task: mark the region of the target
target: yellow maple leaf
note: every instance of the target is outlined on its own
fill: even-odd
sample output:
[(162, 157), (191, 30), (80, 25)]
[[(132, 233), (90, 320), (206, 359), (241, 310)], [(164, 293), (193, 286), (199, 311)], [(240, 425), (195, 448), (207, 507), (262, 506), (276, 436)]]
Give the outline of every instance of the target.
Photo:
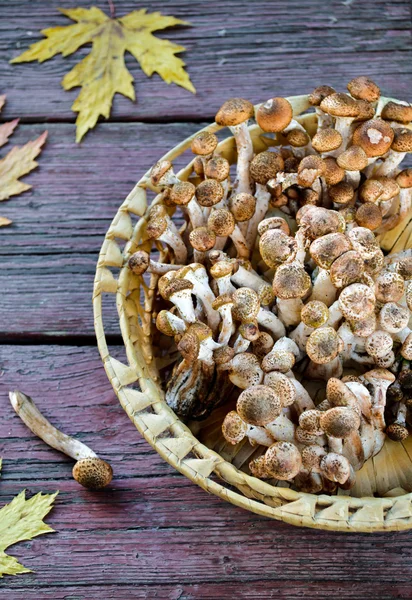
[(186, 49), (165, 39), (156, 38), (152, 33), (175, 25), (187, 25), (187, 22), (158, 12), (147, 13), (145, 9), (134, 11), (119, 19), (110, 18), (97, 7), (90, 8), (60, 9), (63, 14), (77, 23), (73, 25), (46, 29), (41, 32), (47, 38), (34, 44), (25, 52), (10, 62), (15, 63), (35, 61), (43, 62), (60, 53), (64, 56), (72, 54), (82, 45), (92, 43), (91, 52), (64, 77), (62, 82), (63, 88), (67, 90), (78, 86), (82, 88), (71, 109), (79, 114), (76, 121), (76, 141), (79, 142), (88, 130), (94, 127), (100, 115), (108, 119), (114, 94), (119, 93), (135, 101), (135, 92), (132, 84), (134, 80), (125, 65), (124, 58), (126, 50), (133, 55), (147, 76), (157, 72), (167, 84), (174, 83), (194, 93), (195, 89), (187, 73), (184, 69), (185, 63), (175, 55)]

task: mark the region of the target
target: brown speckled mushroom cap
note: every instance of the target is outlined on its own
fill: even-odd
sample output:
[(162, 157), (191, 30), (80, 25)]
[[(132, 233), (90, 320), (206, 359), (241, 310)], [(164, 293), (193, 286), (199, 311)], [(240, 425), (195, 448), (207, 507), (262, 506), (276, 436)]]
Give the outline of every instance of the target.
[(312, 140), (312, 147), (320, 153), (329, 152), (339, 148), (342, 143), (342, 137), (340, 133), (336, 130), (332, 128), (327, 128), (323, 129), (319, 129), (315, 135)]
[(299, 425), (303, 430), (316, 435), (319, 435), (323, 433), (320, 427), (320, 417), (322, 412), (316, 409), (312, 409), (304, 411), (300, 414), (299, 419)]
[(339, 297), (339, 305), (344, 317), (350, 321), (358, 321), (366, 318), (374, 312), (376, 300), (373, 292), (369, 286), (359, 283), (353, 283), (343, 289)]
[(207, 162), (205, 169), (205, 173), (206, 177), (216, 180), (220, 182), (224, 181), (228, 177), (230, 170), (230, 165), (226, 158), (220, 157), (214, 157)]
[(379, 201), (384, 201), (389, 200), (394, 197), (399, 193), (400, 189), (398, 184), (393, 178), (382, 176), (380, 176), (375, 178), (383, 187), (382, 193), (379, 198)]
[(253, 346), (253, 351), (260, 361), (272, 350), (274, 344), (274, 340), (270, 334), (266, 332), (260, 332), (259, 337), (254, 341)]
[(372, 259), (376, 253), (379, 249), (379, 243), (376, 238), (374, 234), (368, 228), (362, 227), (354, 227), (348, 234), (349, 239), (352, 244), (354, 250), (355, 250), (365, 259)]
[(254, 385), (241, 393), (237, 401), (237, 412), (243, 420), (251, 425), (262, 426), (271, 422), (281, 414), (282, 406), (279, 396), (269, 387), (265, 385)]
[(381, 114), (382, 118), (391, 121), (407, 124), (412, 121), (412, 106), (409, 104), (402, 104), (390, 101), (383, 107)]
[(72, 472), (74, 478), (78, 483), (87, 488), (96, 490), (104, 488), (111, 482), (113, 475), (113, 471), (111, 465), (105, 461), (97, 457), (91, 457), (87, 458), (84, 458), (78, 461), (74, 466)]
[(375, 110), (373, 105), (369, 102), (365, 100), (357, 100), (357, 103), (360, 111), (358, 116), (355, 120), (355, 122), (357, 122), (369, 120), (373, 118), (375, 114)]
[(201, 206), (210, 208), (222, 200), (224, 195), (224, 190), (220, 182), (213, 179), (207, 179), (199, 184), (197, 188), (195, 193), (197, 201)]
[(290, 230), (289, 226), (287, 222), (284, 218), (280, 217), (269, 217), (264, 219), (259, 223), (258, 228), (258, 232), (261, 237), (266, 231), (271, 230), (279, 230), (286, 234), (286, 235), (290, 235)]
[(373, 230), (377, 229), (382, 223), (382, 212), (379, 206), (371, 202), (366, 202), (362, 204), (356, 209), (355, 218), (356, 221), (359, 226)]
[(213, 209), (209, 216), (207, 224), (209, 229), (215, 233), (217, 237), (218, 236), (222, 237), (230, 235), (233, 231), (235, 227), (236, 223), (233, 215), (228, 209), (222, 208), (217, 209)]
[(338, 438), (345, 438), (350, 436), (355, 431), (359, 429), (360, 423), (360, 418), (359, 414), (350, 408), (345, 406), (336, 406), (322, 413), (320, 419), (320, 425), (323, 431), (328, 435)]
[(310, 359), (317, 364), (325, 364), (330, 362), (335, 358), (336, 358), (341, 348), (341, 341), (336, 331), (331, 327), (321, 327), (312, 332), (307, 341), (306, 346), (306, 351)]
[(359, 146), (353, 145), (338, 156), (337, 161), (338, 165), (344, 169), (348, 171), (359, 171), (364, 169), (368, 164), (368, 157), (363, 149)]
[(362, 202), (374, 202), (379, 199), (383, 192), (384, 188), (382, 184), (379, 180), (375, 179), (368, 179), (359, 187), (359, 197)]
[(290, 123), (293, 117), (293, 110), (289, 101), (281, 97), (275, 97), (260, 105), (256, 113), (256, 120), (259, 126), (263, 131), (268, 132), (275, 133), (283, 131)]
[(206, 227), (197, 227), (190, 232), (189, 237), (189, 241), (192, 247), (197, 250), (201, 252), (205, 252), (212, 249), (214, 246), (216, 241), (216, 237), (215, 233)]
[(395, 272), (386, 271), (379, 274), (375, 281), (375, 294), (378, 301), (383, 303), (392, 302), (398, 302), (402, 297), (404, 293), (404, 280), (402, 276)]
[(408, 152), (412, 152), (412, 130), (406, 129), (396, 129), (395, 132), (393, 141), (391, 147), (392, 150), (396, 152), (404, 153)]
[(412, 256), (408, 257), (407, 257), (400, 259), (397, 263), (395, 267), (395, 271), (400, 275), (402, 276), (404, 280), (411, 280), (412, 278)]
[(377, 324), (377, 319), (375, 313), (373, 313), (365, 319), (358, 321), (351, 321), (350, 324), (352, 331), (355, 335), (363, 338), (367, 337), (376, 330)]
[(336, 91), (333, 87), (326, 85), (322, 85), (315, 88), (312, 93), (308, 97), (309, 103), (313, 106), (319, 106), (324, 98), (332, 94), (336, 93)]
[(222, 426), (222, 432), (225, 439), (230, 443), (234, 445), (238, 443), (243, 440), (247, 433), (248, 425), (241, 418), (236, 411), (230, 411), (224, 419)]
[(316, 445), (305, 446), (301, 451), (302, 461), (303, 467), (310, 471), (319, 472), (322, 458), (324, 457), (326, 453), (323, 447)]
[(325, 164), (322, 158), (318, 156), (314, 155), (310, 155), (305, 157), (300, 161), (298, 169), (298, 184), (303, 187), (311, 187), (311, 186), (317, 178), (323, 176), (326, 170)]
[(352, 408), (356, 408), (357, 412), (359, 412), (357, 399), (353, 392), (350, 389), (344, 382), (337, 378), (332, 377), (328, 380), (326, 389), (326, 393), (327, 399), (332, 407), (335, 406), (348, 406)]
[(233, 98), (226, 101), (220, 108), (216, 115), (215, 120), (218, 125), (230, 127), (238, 125), (246, 121), (254, 116), (254, 107), (252, 103), (242, 98)]
[(169, 271), (159, 278), (158, 283), (158, 290), (163, 299), (167, 299), (166, 294), (165, 296), (165, 291), (172, 280), (176, 278), (176, 271)]
[(252, 288), (243, 287), (238, 289), (233, 293), (232, 297), (234, 305), (233, 308), (233, 314), (236, 319), (243, 322), (247, 322), (255, 319), (260, 309), (260, 303), (258, 295)]
[(175, 183), (172, 188), (170, 194), (170, 200), (173, 204), (186, 206), (191, 200), (194, 196), (196, 188), (191, 182), (185, 181), (180, 181), (182, 182)]
[(366, 338), (365, 343), (365, 348), (367, 353), (374, 358), (382, 358), (392, 350), (393, 346), (393, 339), (389, 333), (381, 330), (377, 330), (372, 333)]
[(213, 310), (217, 310), (222, 307), (226, 305), (233, 305), (233, 299), (231, 294), (227, 293), (226, 294), (222, 294), (218, 296), (213, 300), (212, 305)]
[(382, 307), (379, 314), (379, 323), (382, 329), (391, 333), (396, 333), (405, 328), (408, 324), (410, 316), (408, 308), (394, 302), (387, 302)]
[(398, 174), (396, 178), (396, 182), (399, 186), (401, 188), (408, 188), (412, 187), (412, 168), (408, 168), (403, 170)]
[(228, 260), (220, 260), (214, 264), (210, 269), (210, 273), (213, 278), (216, 279), (232, 274), (234, 267), (233, 263)]
[(324, 157), (325, 171), (324, 175), (325, 181), (328, 185), (333, 185), (338, 183), (343, 180), (345, 174), (345, 170), (340, 167), (337, 163), (335, 158), (331, 157)]
[(317, 328), (325, 324), (329, 317), (329, 309), (325, 303), (317, 300), (313, 300), (306, 303), (302, 309), (301, 314), (301, 321), (309, 327)]
[(394, 423), (386, 427), (386, 434), (391, 440), (396, 442), (400, 442), (406, 439), (409, 435), (408, 429), (404, 426), (398, 423)]
[(265, 452), (265, 465), (266, 469), (271, 476), (281, 480), (289, 480), (294, 478), (300, 470), (302, 465), (302, 459), (298, 448), (293, 444), (289, 442), (276, 442)]
[(325, 269), (329, 269), (334, 261), (341, 255), (351, 249), (351, 244), (347, 237), (341, 233), (331, 233), (316, 239), (311, 244), (309, 251), (312, 258), (318, 266)]
[(140, 250), (133, 254), (129, 259), (128, 263), (129, 267), (134, 274), (140, 275), (144, 273), (148, 268), (150, 264), (150, 256), (148, 252)]
[(348, 459), (344, 456), (337, 453), (330, 452), (320, 459), (320, 467), (323, 475), (331, 481), (343, 484), (349, 479), (352, 471), (351, 465)]
[(146, 228), (146, 232), (149, 239), (157, 239), (168, 229), (168, 224), (167, 219), (161, 216), (156, 217), (150, 218)]
[(394, 132), (388, 123), (381, 119), (371, 119), (360, 124), (355, 130), (353, 134), (353, 144), (362, 148), (368, 157), (376, 157), (381, 156), (389, 150), (394, 139)]
[(193, 329), (189, 328), (183, 335), (180, 340), (177, 346), (180, 353), (186, 362), (191, 365), (197, 360), (200, 348), (200, 340), (196, 333)]
[(331, 185), (328, 190), (330, 199), (334, 202), (342, 206), (347, 204), (353, 200), (354, 194), (354, 190), (351, 184), (344, 181), (342, 181), (334, 185)]
[(251, 342), (256, 341), (260, 333), (257, 320), (245, 323), (241, 323), (238, 329), (238, 333), (245, 339)]
[[(308, 236), (312, 240), (330, 233), (339, 232), (344, 232), (346, 224), (344, 218), (336, 211), (320, 207), (310, 205), (306, 205), (299, 210), (296, 216), (298, 224), (305, 228)], [(303, 209), (308, 209), (304, 211)]]
[(270, 478), (270, 475), (267, 470), (265, 464), (264, 457), (263, 455), (253, 459), (249, 463), (249, 468), (252, 475), (257, 478), (261, 479)]
[(256, 206), (256, 199), (252, 194), (242, 192), (234, 195), (230, 200), (230, 209), (233, 215), (237, 222), (242, 222), (247, 221), (251, 219), (255, 212)]
[(405, 339), (402, 346), (401, 351), (401, 353), (402, 357), (409, 361), (412, 360), (412, 333), (409, 333), (409, 334)]
[(287, 132), (286, 137), (287, 142), (293, 147), (304, 147), (310, 142), (310, 138), (308, 134), (303, 130), (298, 128), (294, 128)]
[(347, 86), (347, 88), (350, 93), (354, 98), (368, 101), (369, 102), (373, 102), (377, 101), (380, 97), (380, 89), (376, 83), (372, 81), (369, 77), (365, 76), (358, 76), (350, 81)]
[(161, 160), (156, 163), (152, 168), (150, 173), (152, 185), (158, 186), (164, 176), (172, 167), (172, 163), (167, 160)]
[(292, 369), (294, 365), (296, 360), (295, 355), (291, 352), (284, 350), (276, 350), (271, 352), (263, 358), (261, 366), (265, 373), (269, 373), (273, 371), (277, 371), (281, 373), (286, 373)]
[(229, 346), (222, 346), (214, 350), (213, 355), (214, 360), (217, 365), (222, 365), (228, 363), (232, 360), (235, 355), (235, 352), (233, 348)]
[(177, 333), (176, 329), (173, 325), (170, 320), (171, 313), (166, 310), (161, 310), (158, 314), (156, 318), (156, 328), (162, 333), (167, 336), (172, 337)]
[(310, 277), (302, 266), (294, 263), (290, 264), (281, 264), (276, 271), (273, 281), (273, 290), (276, 296), (282, 299), (303, 298), (309, 291), (311, 287), (311, 281)]
[(265, 375), (264, 384), (270, 387), (278, 396), (283, 407), (290, 406), (295, 402), (296, 398), (296, 390), (290, 379), (282, 373), (275, 371), (271, 371)]
[(385, 257), (381, 249), (378, 248), (372, 258), (364, 259), (365, 269), (365, 274), (375, 275), (381, 271), (384, 265), (384, 261)]
[(356, 101), (345, 93), (335, 93), (327, 96), (321, 101), (320, 107), (323, 111), (335, 117), (347, 117), (351, 118), (356, 117), (359, 115), (360, 110)]
[(192, 290), (194, 284), (184, 279), (180, 279), (176, 278), (172, 279), (169, 283), (164, 290), (164, 295), (166, 299), (169, 299), (180, 292), (187, 290)]
[(250, 174), (252, 179), (259, 184), (264, 185), (271, 179), (274, 178), (279, 171), (283, 170), (284, 164), (283, 157), (279, 154), (274, 152), (264, 151), (265, 152), (258, 153), (252, 160), (250, 164)]
[(269, 229), (262, 234), (259, 243), (260, 254), (263, 260), (270, 268), (275, 268), (285, 262), (291, 262), (297, 254), (297, 243), (295, 239), (278, 229)]
[(218, 143), (218, 139), (216, 135), (210, 132), (205, 131), (198, 133), (192, 141), (191, 145), (191, 149), (194, 154), (201, 156), (207, 156), (213, 153), (216, 148)]

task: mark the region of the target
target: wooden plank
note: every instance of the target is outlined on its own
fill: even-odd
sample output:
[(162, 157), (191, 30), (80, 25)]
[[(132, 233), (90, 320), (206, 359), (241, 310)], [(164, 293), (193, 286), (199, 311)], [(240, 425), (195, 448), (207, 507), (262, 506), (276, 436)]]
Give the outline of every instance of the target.
[[(412, 561), (412, 540), (409, 532), (385, 535), (341, 534), (297, 528), (248, 513), (206, 493), (176, 472), (143, 442), (115, 399), (94, 348), (47, 346), (2, 346), (1, 350), (0, 409), (0, 447), (4, 462), (4, 475), (0, 482), (0, 503), (7, 502), (25, 486), (29, 493), (60, 491), (55, 508), (47, 520), (58, 532), (12, 548), (12, 553), (36, 573), (3, 580), (0, 587), (8, 592), (7, 598), (20, 599), (76, 597), (93, 598), (244, 598), (327, 598), (338, 590), (340, 598), (409, 598)], [(17, 387), (33, 395), (48, 417), (59, 426), (90, 444), (114, 465), (115, 477), (109, 489), (98, 493), (83, 490), (70, 477), (71, 461), (47, 448), (25, 429), (8, 404), (6, 393), (10, 387)], [(121, 359), (121, 348), (113, 353)]]
[[(251, 3), (246, 0), (229, 0), (205, 4), (198, 0), (189, 3), (183, 0), (162, 1), (150, 1), (150, 10), (159, 10), (192, 22), (192, 27), (166, 31), (159, 35), (187, 47), (187, 52), (182, 55), (197, 91), (196, 96), (174, 85), (167, 85), (156, 75), (149, 80), (145, 77), (132, 57), (128, 55), (126, 63), (135, 79), (137, 104), (116, 95), (112, 119), (184, 120), (210, 118), (225, 99), (231, 96), (244, 96), (255, 102), (277, 95), (303, 94), (322, 82), (343, 87), (349, 79), (365, 72), (376, 79), (386, 94), (410, 100), (411, 50), (411, 10), (409, 0), (393, 2), (369, 0), (358, 2), (334, 0), (326, 6), (316, 0), (265, 1)], [(39, 31), (44, 28), (69, 24), (68, 20), (55, 11), (62, 3), (58, 0), (38, 0), (28, 5), (27, 0), (10, 0), (2, 9), (0, 28), (0, 75), (3, 90), (8, 92), (10, 101), (4, 113), (5, 119), (17, 116), (36, 120), (75, 119), (70, 107), (79, 91), (64, 92), (60, 85), (61, 78), (89, 51), (82, 48), (76, 56), (55, 58), (41, 65), (25, 64), (12, 66), (7, 62), (40, 38)], [(116, 3), (119, 17), (137, 8), (135, 1), (130, 0)], [(79, 0), (76, 5), (90, 7), (89, 0)], [(107, 11), (107, 2), (99, 2), (98, 6)]]

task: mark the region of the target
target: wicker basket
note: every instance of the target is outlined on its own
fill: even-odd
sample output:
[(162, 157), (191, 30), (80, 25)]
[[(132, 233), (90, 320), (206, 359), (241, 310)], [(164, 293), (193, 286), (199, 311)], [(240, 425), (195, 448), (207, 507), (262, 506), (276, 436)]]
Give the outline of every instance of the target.
[[(308, 494), (294, 491), (284, 482), (275, 486), (251, 476), (246, 468), (254, 449), (246, 442), (230, 448), (221, 434), (221, 423), (228, 408), (216, 409), (206, 421), (186, 426), (165, 403), (154, 350), (151, 344), (152, 314), (156, 276), (152, 275), (149, 282), (133, 274), (127, 266), (128, 257), (143, 243), (146, 221), (148, 192), (152, 189), (147, 172), (120, 207), (107, 233), (100, 253), (96, 272), (93, 301), (96, 332), (99, 350), (108, 376), (122, 406), (139, 431), (166, 461), (201, 487), (234, 504), (256, 513), (297, 525), (329, 530), (367, 532), (412, 529), (412, 493), (406, 493), (412, 489), (412, 436), (403, 443), (387, 441), (379, 454), (368, 461), (357, 475), (355, 489), (334, 496)], [(123, 363), (111, 356), (105, 336), (102, 311), (104, 303), (115, 295), (121, 330), (127, 357)], [(412, 246), (412, 222), (410, 218), (380, 241), (383, 248), (395, 252)], [(307, 96), (288, 97), (299, 120), (312, 135), (316, 127), (314, 113), (303, 114), (309, 107)], [(218, 151), (232, 163), (236, 160), (235, 140), (229, 136), (219, 144)], [(193, 135), (166, 154), (163, 158), (176, 161), (190, 146)], [(267, 145), (258, 126), (253, 124), (250, 129), (256, 151), (262, 151)], [(187, 179), (192, 171), (191, 163), (179, 172), (179, 178)], [(221, 128), (213, 123), (204, 129), (215, 133)]]

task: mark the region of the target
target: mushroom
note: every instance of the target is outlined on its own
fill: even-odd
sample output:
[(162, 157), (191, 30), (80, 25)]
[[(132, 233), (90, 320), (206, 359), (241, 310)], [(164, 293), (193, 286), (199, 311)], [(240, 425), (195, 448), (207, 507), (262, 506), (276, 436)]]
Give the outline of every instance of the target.
[(293, 443), (282, 441), (278, 441), (268, 448), (264, 456), (264, 463), (266, 472), (272, 477), (281, 480), (292, 480), (299, 472), (302, 465), (302, 460), (301, 455), (298, 449)]
[(364, 76), (358, 76), (350, 81), (347, 86), (347, 88), (353, 98), (361, 100), (365, 100), (369, 102), (377, 102), (380, 97), (380, 89), (376, 83), (368, 77)]
[(252, 195), (248, 193), (231, 194), (229, 205), (229, 207), (234, 217), (238, 224), (243, 235), (247, 232), (248, 222), (254, 215), (256, 207), (256, 198)]
[(334, 93), (329, 95), (328, 95), (321, 101), (320, 108), (326, 113), (332, 116), (335, 120), (334, 127), (342, 135), (342, 149), (345, 150), (348, 145), (350, 137), (350, 127), (355, 118), (359, 116), (360, 110), (357, 101), (346, 94), (342, 93)]
[(223, 104), (216, 115), (215, 119), (217, 124), (223, 126), (228, 127), (234, 136), (237, 148), (237, 177), (233, 187), (235, 193), (243, 192), (247, 193), (251, 193), (249, 177), (249, 164), (253, 155), (253, 146), (249, 131), (247, 124), (249, 119), (254, 116), (254, 106), (248, 101), (241, 98), (232, 98)]
[[(231, 361), (228, 371), (229, 378), (232, 383), (241, 389), (245, 390), (252, 386), (258, 386), (263, 380), (264, 374), (260, 366), (259, 361), (255, 355), (246, 352), (242, 352), (235, 355)], [(244, 416), (238, 411), (240, 415), (249, 423), (254, 424), (258, 424), (244, 418)]]
[(337, 156), (337, 164), (346, 171), (345, 179), (353, 185), (354, 189), (358, 188), (360, 180), (360, 173), (368, 164), (368, 158), (364, 150), (359, 146), (353, 145)]
[(320, 327), (312, 332), (309, 337), (306, 346), (306, 352), (311, 361), (307, 369), (307, 375), (316, 379), (323, 379), (327, 380), (331, 377), (340, 377), (342, 373), (342, 363), (339, 357), (339, 353), (342, 346), (342, 342), (337, 332), (331, 327)]
[(296, 239), (286, 234), (282, 231), (278, 229), (269, 229), (261, 234), (259, 245), (260, 254), (263, 260), (270, 268), (275, 269), (280, 265), (284, 263), (290, 263), (295, 259), (298, 249), (298, 245)]
[(406, 155), (408, 153), (412, 152), (412, 131), (409, 129), (397, 128), (394, 134), (394, 138), (387, 156), (375, 171), (375, 175), (392, 176), (396, 175), (396, 171), (398, 166), (402, 161)]
[(129, 267), (134, 274), (141, 275), (146, 272), (162, 275), (170, 271), (175, 271), (181, 269), (183, 265), (168, 263), (161, 263), (150, 259), (150, 254), (143, 250), (139, 250), (130, 256), (128, 263)]
[(206, 165), (205, 170), (205, 176), (208, 178), (213, 179), (220, 182), (224, 190), (224, 195), (217, 207), (227, 207), (227, 197), (229, 192), (230, 180), (230, 165), (227, 159), (218, 156), (209, 160)]
[(183, 264), (186, 262), (187, 256), (187, 249), (175, 226), (170, 218), (164, 209), (163, 214), (151, 214), (146, 228), (146, 232), (149, 239), (157, 240), (166, 244), (173, 250), (176, 261)]
[(248, 258), (250, 251), (248, 244), (239, 227), (236, 223), (233, 214), (228, 209), (222, 208), (214, 208), (210, 214), (208, 221), (208, 227), (217, 237), (226, 238), (229, 236), (232, 240), (235, 246), (239, 258)]
[(276, 271), (273, 281), (273, 289), (277, 299), (278, 315), (281, 320), (286, 326), (293, 325), (297, 325), (300, 321), (300, 315), (302, 307), (302, 298), (307, 295), (311, 287), (311, 281), (303, 266), (297, 263), (281, 264)]
[(216, 148), (218, 143), (218, 139), (216, 135), (210, 132), (206, 131), (202, 131), (193, 138), (191, 145), (191, 149), (194, 154), (200, 159), (200, 163), (202, 166), (202, 170), (198, 169), (200, 175), (204, 173), (208, 160), (211, 159)]
[(324, 128), (331, 127), (332, 123), (332, 117), (327, 113), (323, 111), (320, 107), (321, 102), (328, 96), (332, 94), (336, 93), (335, 89), (327, 85), (323, 85), (316, 88), (308, 97), (309, 103), (314, 107), (317, 118), (317, 129), (319, 130)]
[(409, 432), (406, 426), (406, 421), (407, 407), (403, 402), (399, 402), (395, 421), (386, 427), (386, 434), (391, 440), (396, 442), (400, 442), (404, 440), (409, 436)]
[(339, 297), (339, 306), (344, 317), (351, 321), (356, 321), (365, 319), (374, 312), (376, 300), (374, 292), (366, 285), (358, 283), (353, 283), (343, 289)]
[(183, 319), (189, 323), (194, 323), (196, 320), (196, 315), (194, 309), (192, 298), (194, 284), (184, 279), (177, 279), (175, 278), (168, 283), (164, 289), (163, 292), (165, 299), (173, 303), (177, 308)]
[[(363, 122), (354, 130), (352, 142), (363, 150), (368, 158), (368, 164), (374, 163), (378, 158), (383, 156), (389, 151), (394, 140), (394, 131), (386, 121), (374, 118)], [(378, 174), (386, 175), (387, 174), (383, 172)]]
[(150, 174), (151, 183), (156, 187), (161, 187), (159, 188), (170, 186), (180, 181), (176, 176), (173, 170), (173, 166), (171, 162), (167, 160), (161, 160), (156, 163), (152, 168)]
[(184, 320), (169, 311), (165, 310), (161, 310), (158, 314), (156, 318), (156, 326), (159, 331), (165, 335), (172, 337), (177, 335), (182, 334), (187, 330), (187, 326)]
[(399, 103), (393, 101), (389, 101), (382, 109), (381, 115), (382, 119), (392, 122), (392, 126), (396, 127), (409, 124), (412, 120), (412, 105), (405, 102)]
[(214, 248), (216, 241), (216, 234), (206, 227), (197, 227), (190, 232), (189, 237), (189, 242), (194, 250), (194, 258), (196, 262), (204, 262), (206, 252)]
[(330, 156), (336, 156), (337, 154), (333, 152), (337, 150), (341, 147), (343, 141), (342, 136), (338, 130), (331, 128), (320, 128), (312, 139), (312, 147), (323, 156), (329, 155)]
[(232, 282), (236, 285), (253, 289), (258, 294), (261, 305), (268, 305), (272, 303), (274, 299), (274, 294), (271, 285), (262, 280), (262, 278), (253, 270), (250, 261), (238, 261), (238, 268), (232, 273), (231, 278)]
[(230, 294), (219, 295), (213, 302), (212, 305), (213, 309), (219, 313), (222, 321), (218, 340), (220, 344), (227, 345), (233, 333), (234, 328), (232, 316), (232, 312), (233, 302), (232, 298)]
[(293, 149), (295, 157), (302, 158), (309, 152), (311, 151), (311, 146), (312, 146), (310, 138), (307, 132), (299, 124), (299, 128), (297, 127), (290, 129), (288, 126), (286, 134), (286, 139), (287, 141)]
[(301, 321), (297, 327), (289, 334), (290, 339), (296, 342), (297, 345), (301, 351), (305, 351), (308, 338), (314, 330), (326, 324), (329, 318), (329, 310), (325, 303), (316, 300), (314, 301), (310, 301), (305, 305), (303, 306), (300, 317), (301, 317)]
[(228, 260), (221, 260), (212, 265), (209, 271), (214, 280), (216, 281), (219, 292), (219, 294), (233, 294), (236, 290), (231, 281), (231, 276), (233, 272), (234, 268), (234, 264)]
[(180, 181), (182, 182), (175, 183), (171, 189), (170, 198), (171, 203), (176, 206), (184, 207), (189, 217), (193, 229), (204, 226), (203, 211), (197, 202), (195, 196), (195, 186), (191, 183), (187, 181)]
[(242, 392), (238, 398), (236, 407), (238, 415), (247, 423), (254, 426), (264, 426), (273, 421), (282, 413), (282, 405), (278, 395), (270, 387), (263, 385), (253, 385)]
[(96, 453), (83, 443), (63, 433), (53, 426), (43, 415), (39, 410), (32, 399), (19, 391), (14, 391), (9, 393), (10, 401), (15, 411), (29, 429), (38, 437), (51, 447), (63, 453), (72, 458), (76, 461), (72, 471), (74, 479), (83, 486), (90, 489), (102, 489), (112, 481), (113, 471), (109, 463), (99, 458)]
[(206, 270), (203, 265), (195, 263), (182, 268), (181, 270), (176, 273), (176, 279), (186, 280), (192, 284), (193, 286), (191, 293), (195, 295), (200, 302), (205, 311), (208, 323), (214, 333), (217, 330), (220, 320), (214, 309), (213, 304), (215, 297), (209, 285)]

